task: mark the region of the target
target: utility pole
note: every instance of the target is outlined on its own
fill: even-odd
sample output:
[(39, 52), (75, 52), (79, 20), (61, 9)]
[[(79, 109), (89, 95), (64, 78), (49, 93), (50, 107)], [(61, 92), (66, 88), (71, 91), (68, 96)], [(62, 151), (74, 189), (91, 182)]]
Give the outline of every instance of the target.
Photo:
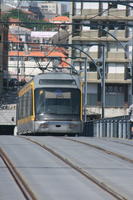
[[(2, 81), (3, 77), (2, 70), (2, 55), (0, 55), (0, 93), (2, 93), (2, 88), (3, 82)], [(0, 21), (1, 21), (1, 0), (0, 1)], [(1, 30), (0, 37), (0, 42), (2, 39), (2, 32)], [(0, 52), (3, 52), (2, 51), (2, 43), (0, 46)], [(2, 26), (0, 22), (0, 31), (2, 28), (1, 29)], [(2, 54), (3, 53), (1, 53), (1, 54)]]
[(106, 117), (105, 116), (105, 45), (102, 45), (102, 55), (103, 53), (102, 60), (102, 69), (103, 67), (102, 74), (101, 86), (102, 96), (102, 118)]
[(131, 74), (131, 92), (132, 90), (131, 95), (131, 105), (133, 102), (133, 27), (132, 30), (132, 61)]
[[(19, 22), (18, 24), (18, 28), (17, 32), (18, 30), (18, 35), (17, 40), (18, 38), (18, 42), (17, 49), (18, 47), (17, 52), (17, 80), (20, 81), (19, 78), (20, 68), (19, 63), (20, 59), (19, 54), (20, 40), (20, 35), (19, 37), (20, 31), (20, 26), (19, 28), (20, 24)], [(20, 7), (20, 2), (21, 4), (20, 0), (18, 0), (18, 5), (17, 6), (18, 14), (17, 12), (18, 16), (18, 20), (20, 20), (20, 9), (19, 11)], [(19, 85), (18, 88), (19, 90)]]
[(86, 111), (87, 105), (87, 58), (85, 58), (85, 62), (84, 71), (84, 122), (88, 121), (87, 120), (87, 109)]

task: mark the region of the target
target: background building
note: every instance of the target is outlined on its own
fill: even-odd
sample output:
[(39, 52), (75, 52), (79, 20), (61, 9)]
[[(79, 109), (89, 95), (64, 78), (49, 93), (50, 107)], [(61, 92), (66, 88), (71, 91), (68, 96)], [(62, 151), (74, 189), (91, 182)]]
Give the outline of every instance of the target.
[[(2, 55), (1, 56), (2, 53), (2, 43), (1, 45), (2, 37), (2, 33), (0, 32), (0, 93), (1, 93), (3, 81), (2, 83), (2, 59), (1, 61)], [(0, 21), (1, 19), (1, 4), (0, 6)], [(0, 29), (1, 31), (1, 23), (0, 25)]]
[[(0, 23), (0, 95), (3, 91), (3, 88), (6, 87), (7, 74), (8, 70), (8, 42), (7, 44), (8, 38), (8, 26), (9, 25), (5, 24)], [(0, 21), (2, 21), (1, 8), (1, 3), (0, 6)]]
[(58, 2), (50, 1), (52, 2), (46, 1), (37, 1), (37, 4), (41, 11), (44, 16), (44, 17), (49, 18), (56, 17), (54, 16), (62, 15), (66, 13), (67, 13), (68, 8), (67, 5), (68, 4)]
[(59, 15), (63, 15), (67, 13), (68, 12), (68, 8), (67, 4), (63, 3), (58, 3), (58, 13)]
[[(106, 106), (105, 113), (106, 117), (117, 115), (122, 115), (127, 114), (127, 108), (130, 103), (131, 105), (131, 80), (130, 75), (131, 65), (132, 45), (131, 47), (132, 35), (132, 30), (128, 25), (133, 19), (133, 11), (131, 7), (117, 4), (115, 3), (85, 3), (72, 3), (72, 7), (70, 17), (72, 13), (72, 23), (76, 24), (72, 26), (72, 35), (70, 41), (73, 45), (77, 45), (78, 48), (84, 51), (91, 56), (94, 61), (98, 64), (99, 68), (95, 66), (94, 62), (88, 58), (87, 62), (88, 68), (87, 78), (88, 84), (88, 102), (87, 100), (88, 112), (90, 114), (96, 114), (101, 113), (102, 98), (101, 83), (98, 72), (101, 67), (103, 56), (105, 57), (106, 81), (105, 108)], [(70, 54), (73, 56), (85, 57), (84, 53), (77, 49), (73, 49)], [(74, 65), (80, 69), (82, 69), (84, 65), (84, 60), (82, 59), (74, 61)], [(105, 45), (105, 55), (103, 54), (101, 45)], [(83, 24), (89, 24), (86, 26)]]

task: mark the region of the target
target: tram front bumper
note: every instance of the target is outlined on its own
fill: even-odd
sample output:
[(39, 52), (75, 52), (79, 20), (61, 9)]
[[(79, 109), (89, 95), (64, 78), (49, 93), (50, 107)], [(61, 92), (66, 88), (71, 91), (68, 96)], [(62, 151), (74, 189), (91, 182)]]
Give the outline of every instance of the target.
[(82, 131), (82, 122), (74, 121), (63, 122), (59, 121), (39, 121), (35, 123), (35, 132), (41, 133), (45, 132), (43, 133), (81, 133)]

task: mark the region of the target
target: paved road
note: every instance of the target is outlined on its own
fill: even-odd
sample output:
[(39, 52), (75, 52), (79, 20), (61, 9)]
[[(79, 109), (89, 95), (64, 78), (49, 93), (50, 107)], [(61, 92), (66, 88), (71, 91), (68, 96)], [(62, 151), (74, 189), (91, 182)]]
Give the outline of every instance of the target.
[[(4, 150), (10, 157), (15, 166), (27, 181), (27, 182), (35, 193), (38, 199), (39, 200), (45, 200), (43, 199), (50, 200), (82, 200), (80, 199), (87, 200), (114, 200), (115, 198), (113, 197), (77, 172), (69, 166), (62, 161), (57, 158), (50, 153), (44, 150), (38, 146), (24, 139), (18, 137), (10, 136), (0, 136), (0, 147), (4, 149)], [(50, 137), (33, 137), (33, 139), (36, 139), (44, 143), (50, 144), (53, 148), (59, 151), (70, 158), (75, 162), (79, 162), (82, 167), (89, 168), (90, 158), (85, 158), (88, 150), (84, 149), (82, 150), (80, 145), (74, 144), (71, 142), (62, 140), (62, 139)], [(0, 180), (3, 189), (2, 194), (8, 193), (8, 189), (5, 186), (5, 182)], [(91, 159), (94, 163), (95, 158), (90, 151)], [(3, 198), (0, 198), (0, 200), (9, 200), (3, 194)], [(85, 163), (84, 163), (81, 157), (85, 157), (84, 158)], [(94, 168), (97, 168), (96, 164)], [(82, 155), (84, 151), (84, 156)], [(14, 199), (13, 197), (9, 199)]]
[(25, 200), (25, 199), (20, 190), (14, 181), (14, 180), (10, 174), (6, 166), (2, 160), (0, 158), (0, 200)]
[[(113, 189), (123, 195), (128, 199), (132, 200), (133, 198), (133, 164), (128, 162), (109, 154), (107, 154), (97, 149), (81, 144), (72, 142), (73, 141), (67, 141), (60, 138), (50, 137), (36, 137), (35, 139), (41, 143), (50, 146), (56, 151), (60, 153), (70, 160), (74, 161), (77, 165), (93, 175), (104, 183), (108, 184)], [(77, 140), (84, 141), (94, 145), (98, 145), (104, 148), (128, 157), (133, 160), (133, 146), (130, 146), (108, 140), (107, 141), (103, 140), (97, 138), (77, 137)], [(130, 140), (128, 144), (131, 144)], [(128, 143), (127, 140), (126, 143)]]

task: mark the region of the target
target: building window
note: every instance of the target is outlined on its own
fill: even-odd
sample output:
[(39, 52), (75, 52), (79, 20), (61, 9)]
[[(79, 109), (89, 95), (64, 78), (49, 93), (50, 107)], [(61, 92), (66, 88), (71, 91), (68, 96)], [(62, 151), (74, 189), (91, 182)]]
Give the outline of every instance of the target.
[(128, 90), (126, 85), (122, 84), (107, 84), (106, 87), (106, 94), (105, 101), (106, 107), (123, 107), (125, 104), (126, 103), (128, 102)]
[(110, 94), (114, 94), (123, 93), (124, 91), (124, 87), (121, 85), (109, 84), (111, 85), (106, 85), (106, 93)]
[(89, 67), (89, 71), (92, 72), (96, 72), (97, 70), (97, 68), (94, 63), (90, 62)]
[(99, 37), (104, 37), (108, 36), (108, 31), (105, 30), (106, 26), (105, 25), (101, 25), (99, 29)]
[(98, 30), (97, 29), (97, 22), (90, 22), (90, 29)]
[(113, 2), (111, 3), (109, 3), (108, 6), (110, 8), (117, 8), (117, 3)]
[(75, 25), (73, 27), (73, 32), (74, 36), (78, 36), (80, 34), (81, 28), (80, 21), (75, 21)]
[(43, 9), (48, 9), (48, 6), (42, 6)]

